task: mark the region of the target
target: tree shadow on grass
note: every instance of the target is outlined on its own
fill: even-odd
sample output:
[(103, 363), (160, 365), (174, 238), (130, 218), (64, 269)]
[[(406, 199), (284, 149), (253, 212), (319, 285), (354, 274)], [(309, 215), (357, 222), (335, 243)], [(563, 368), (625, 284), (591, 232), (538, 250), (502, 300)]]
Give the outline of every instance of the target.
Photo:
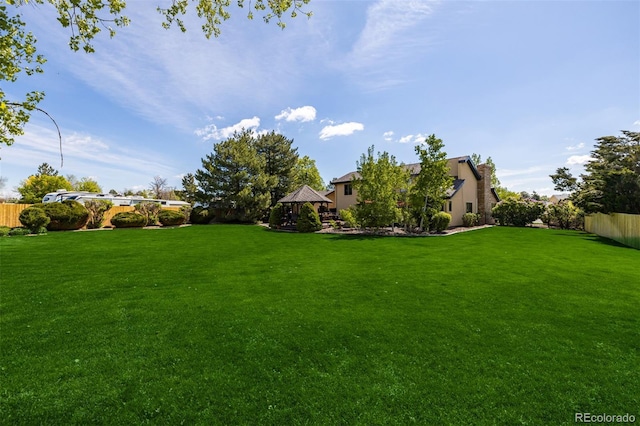
[(604, 237), (598, 235), (585, 232), (575, 232), (571, 233), (562, 234), (561, 236), (568, 237), (578, 237), (586, 241), (594, 242), (610, 246), (628, 249), (637, 250), (634, 246), (627, 245), (612, 239)]

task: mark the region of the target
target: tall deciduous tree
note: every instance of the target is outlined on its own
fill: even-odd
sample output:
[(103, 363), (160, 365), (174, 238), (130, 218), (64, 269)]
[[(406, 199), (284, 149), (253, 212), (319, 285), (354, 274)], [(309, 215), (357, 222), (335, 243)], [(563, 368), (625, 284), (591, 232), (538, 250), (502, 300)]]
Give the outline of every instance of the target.
[(293, 174), (293, 189), (306, 185), (318, 191), (325, 190), (325, 184), (317, 168), (315, 160), (306, 155), (302, 157), (299, 157), (294, 167)]
[(102, 189), (96, 180), (92, 179), (88, 177), (83, 177), (74, 185), (74, 189), (78, 191), (84, 191), (88, 192), (101, 193)]
[(417, 177), (413, 190), (412, 204), (415, 206), (423, 205), (420, 211), (420, 228), (424, 230), (429, 223), (431, 216), (441, 209), (447, 197), (447, 192), (451, 187), (453, 179), (449, 174), (449, 170), (446, 151), (443, 151), (444, 145), (443, 141), (437, 138), (432, 134), (426, 138), (425, 143), (416, 146), (415, 150), (420, 160), (421, 169)]
[[(491, 167), (491, 187), (496, 189), (500, 188), (501, 183), (497, 176), (497, 171), (496, 166), (490, 155), (488, 158), (483, 162)], [(481, 155), (474, 153), (471, 156), (472, 161), (476, 166), (482, 164), (483, 164)]]
[[(266, 23), (276, 19), (278, 27), (285, 28), (284, 20), (287, 15), (294, 19), (299, 13), (310, 17), (311, 13), (302, 9), (311, 0), (238, 0), (234, 2), (227, 0), (173, 0), (168, 8), (157, 7), (156, 11), (165, 17), (162, 27), (169, 28), (175, 23), (183, 33), (187, 29), (182, 19), (191, 7), (195, 7), (196, 14), (203, 22), (201, 29), (207, 38), (219, 35), (222, 22), (230, 18), (232, 5), (248, 9), (247, 17), (252, 20), (255, 12), (261, 16)], [(112, 38), (116, 33), (114, 28), (127, 26), (131, 21), (125, 14), (126, 0), (33, 0), (32, 3), (40, 4), (49, 3), (57, 9), (59, 24), (71, 31), (69, 45), (72, 50), (77, 51), (81, 49), (88, 53), (94, 52), (93, 40), (105, 29)], [(41, 65), (45, 63), (45, 58), (41, 55), (36, 54), (36, 37), (26, 30), (26, 26), (19, 13), (19, 7), (29, 2), (25, 0), (8, 0), (6, 5), (0, 5), (0, 44), (2, 51), (0, 58), (0, 82), (14, 82), (23, 71), (27, 75), (43, 72)], [(23, 127), (28, 121), (33, 110), (38, 109), (37, 104), (45, 97), (42, 91), (33, 91), (26, 94), (24, 99), (6, 99), (5, 92), (0, 89), (0, 144), (12, 145), (16, 136), (23, 134)]]
[(265, 173), (265, 159), (259, 156), (253, 141), (252, 133), (248, 130), (234, 133), (232, 137), (215, 145), (213, 153), (202, 159), (202, 169), (197, 170), (195, 176), (200, 189), (199, 200), (204, 204), (222, 208), (229, 212), (229, 219), (247, 222), (254, 222), (264, 215), (270, 205), (271, 199), (270, 190), (275, 184), (275, 179)]
[(165, 197), (165, 196), (168, 191), (167, 183), (167, 179), (160, 176), (154, 176), (153, 181), (149, 183), (149, 188), (153, 197), (157, 199), (161, 199)]
[(277, 201), (289, 193), (293, 188), (294, 168), (298, 160), (297, 148), (292, 147), (293, 140), (272, 131), (266, 134), (260, 135), (255, 142), (255, 145), (258, 155), (264, 159), (265, 163), (264, 171), (271, 179), (274, 185), (270, 190), (271, 198), (271, 205), (275, 205)]
[(69, 190), (73, 189), (72, 184), (64, 177), (58, 175), (58, 171), (54, 169), (45, 162), (38, 167), (36, 174), (30, 176), (21, 183), (17, 190), (21, 195), (20, 203), (39, 203), (46, 194), (50, 192), (54, 192), (60, 189)]
[(585, 166), (585, 173), (581, 175), (581, 182), (574, 178), (566, 168), (559, 168), (551, 177), (557, 190), (576, 190), (572, 195), (573, 201), (586, 212), (619, 213), (640, 214), (640, 132), (623, 131), (621, 136), (606, 136), (597, 138), (595, 148), (591, 153), (592, 158)]
[(370, 146), (366, 154), (362, 154), (357, 166), (360, 177), (353, 180), (352, 184), (357, 193), (357, 200), (356, 217), (361, 226), (378, 228), (394, 224), (401, 217), (398, 202), (402, 194), (399, 190), (409, 178), (408, 173), (403, 167), (397, 164), (395, 157), (385, 152), (377, 154), (377, 159), (374, 155), (374, 146)]

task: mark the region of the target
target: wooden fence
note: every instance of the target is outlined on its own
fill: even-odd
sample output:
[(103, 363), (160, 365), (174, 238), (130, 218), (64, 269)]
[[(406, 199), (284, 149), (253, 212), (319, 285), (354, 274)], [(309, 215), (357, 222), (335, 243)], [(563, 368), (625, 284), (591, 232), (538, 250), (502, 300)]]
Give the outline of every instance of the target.
[(585, 231), (617, 241), (628, 246), (640, 249), (640, 215), (635, 215), (618, 213), (614, 213), (609, 215), (599, 213), (589, 215), (585, 217)]
[(32, 204), (0, 204), (0, 226), (17, 227), (22, 226), (19, 220), (19, 216), (20, 212), (21, 212)]
[[(32, 204), (0, 204), (0, 226), (17, 227), (22, 226), (19, 220), (19, 216), (20, 212), (30, 206)], [(134, 211), (134, 206), (115, 206), (108, 210), (105, 215), (103, 226), (111, 226), (110, 219), (116, 214), (122, 212)], [(180, 207), (163, 207), (163, 209), (180, 211)]]

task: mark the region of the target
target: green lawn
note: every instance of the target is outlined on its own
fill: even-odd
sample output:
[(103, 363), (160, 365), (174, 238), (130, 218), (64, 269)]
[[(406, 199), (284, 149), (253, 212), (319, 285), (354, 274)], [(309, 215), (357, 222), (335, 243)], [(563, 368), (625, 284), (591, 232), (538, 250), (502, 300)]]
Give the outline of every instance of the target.
[(536, 229), (492, 228), (445, 237), (423, 238), (386, 238), (278, 233), (252, 226), (194, 226), (176, 229), (49, 233), (45, 236), (0, 238), (1, 283), (0, 294), (0, 423), (11, 424), (301, 424), (573, 424), (575, 412), (640, 415), (640, 252), (585, 233)]

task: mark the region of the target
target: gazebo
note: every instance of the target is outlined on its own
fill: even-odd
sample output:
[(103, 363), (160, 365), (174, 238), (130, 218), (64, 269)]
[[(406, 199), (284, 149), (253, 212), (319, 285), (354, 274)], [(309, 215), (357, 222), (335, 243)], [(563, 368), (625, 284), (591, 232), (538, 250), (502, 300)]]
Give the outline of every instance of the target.
[(319, 192), (304, 184), (303, 186), (277, 201), (284, 205), (290, 205), (292, 217), (288, 218), (288, 222), (295, 222), (299, 213), (301, 205), (308, 202), (313, 205), (319, 204), (321, 205), (327, 204), (327, 209), (329, 204), (333, 202), (332, 200), (319, 193)]

